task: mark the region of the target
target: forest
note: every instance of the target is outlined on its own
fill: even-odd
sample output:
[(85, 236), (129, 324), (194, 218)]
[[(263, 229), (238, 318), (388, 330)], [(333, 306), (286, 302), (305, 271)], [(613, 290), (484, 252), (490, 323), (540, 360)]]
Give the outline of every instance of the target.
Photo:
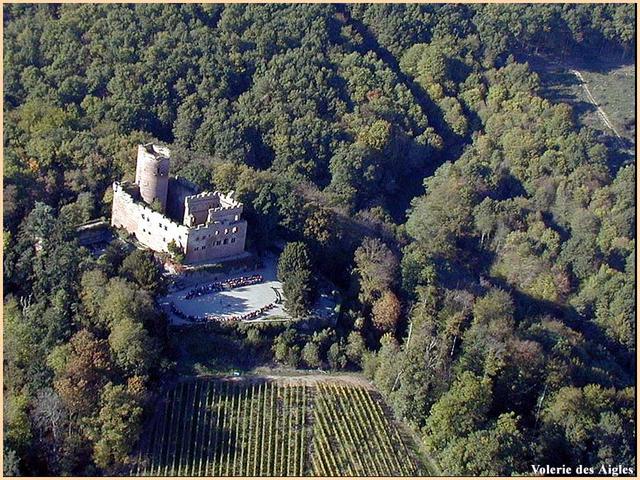
[(279, 269), (293, 308), (305, 312), (321, 277), (332, 282), (344, 297), (336, 327), (308, 333), (291, 326), (270, 332), (241, 331), (247, 342), (267, 342), (275, 362), (294, 367), (360, 371), (371, 378), (398, 416), (413, 427), (433, 461), (445, 475), (506, 475), (531, 473), (530, 465), (636, 465), (635, 162), (620, 162), (596, 131), (580, 124), (571, 106), (544, 98), (540, 78), (526, 60), (536, 57), (557, 61), (604, 56), (632, 63), (636, 53), (636, 10), (633, 4), (388, 4), (228, 5), (214, 4), (13, 4), (4, 6), (4, 169), (3, 173), (4, 475), (118, 475), (126, 470), (151, 403), (165, 379), (175, 374), (165, 319), (153, 299), (166, 286), (151, 252), (129, 251), (113, 242), (98, 259), (79, 246), (75, 227), (91, 219), (110, 216), (111, 182), (134, 177), (136, 145), (152, 141), (172, 146), (172, 171), (210, 190), (235, 191), (249, 223), (248, 249), (259, 254), (285, 241)]

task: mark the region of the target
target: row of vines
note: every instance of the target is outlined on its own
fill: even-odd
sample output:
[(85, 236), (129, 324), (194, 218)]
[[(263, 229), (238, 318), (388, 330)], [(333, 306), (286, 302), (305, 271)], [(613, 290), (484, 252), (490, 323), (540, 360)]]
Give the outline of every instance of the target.
[(179, 383), (167, 393), (141, 443), (131, 475), (156, 476), (302, 476), (311, 475), (334, 476), (346, 475), (353, 476), (379, 475), (384, 476), (415, 475), (421, 472), (414, 455), (394, 424), (385, 414), (380, 403), (366, 389), (341, 384), (289, 385), (278, 382), (235, 381), (199, 379)]
[(319, 384), (314, 403), (312, 474), (323, 476), (412, 476), (421, 473), (414, 454), (396, 426), (386, 416), (379, 402), (374, 400), (369, 391), (340, 384)]

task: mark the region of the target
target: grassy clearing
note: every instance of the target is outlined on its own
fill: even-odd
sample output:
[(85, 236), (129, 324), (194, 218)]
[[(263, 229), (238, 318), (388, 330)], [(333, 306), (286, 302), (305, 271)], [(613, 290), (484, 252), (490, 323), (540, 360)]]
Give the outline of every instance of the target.
[(589, 126), (609, 137), (614, 135), (604, 124), (597, 111), (590, 101), (576, 76), (571, 73), (572, 69), (578, 70), (584, 78), (590, 91), (599, 105), (605, 112), (616, 129), (630, 147), (635, 146), (635, 69), (634, 65), (611, 64), (604, 61), (594, 62), (588, 65), (568, 63), (564, 64), (556, 63), (542, 59), (529, 59), (532, 68), (540, 77), (542, 86), (541, 93), (544, 97), (556, 103), (561, 102), (570, 104), (573, 108), (579, 124)]
[(630, 140), (635, 141), (636, 130), (635, 125), (636, 112), (635, 105), (635, 69), (633, 65), (625, 65), (606, 72), (591, 71), (587, 70), (581, 72), (588, 84), (590, 90), (598, 103), (607, 115), (620, 135)]
[(138, 459), (131, 473), (135, 475), (208, 476), (372, 476), (412, 476), (427, 474), (409, 437), (403, 434), (399, 425), (386, 413), (379, 397), (363, 387), (336, 381), (314, 383), (276, 382), (240, 380), (199, 379), (179, 383), (167, 393), (139, 450)]
[[(541, 58), (528, 58), (531, 68), (539, 75), (541, 82), (541, 95), (555, 103), (568, 103), (572, 108), (578, 125), (591, 127), (598, 133), (599, 139), (609, 150), (610, 166), (614, 172), (623, 165), (635, 162), (635, 107), (635, 65), (624, 65), (605, 59), (591, 59), (589, 63), (574, 61), (560, 63)], [(580, 81), (570, 70), (576, 70), (580, 72), (596, 102), (604, 112), (615, 129), (622, 138), (618, 139), (612, 130), (606, 125), (584, 90)]]

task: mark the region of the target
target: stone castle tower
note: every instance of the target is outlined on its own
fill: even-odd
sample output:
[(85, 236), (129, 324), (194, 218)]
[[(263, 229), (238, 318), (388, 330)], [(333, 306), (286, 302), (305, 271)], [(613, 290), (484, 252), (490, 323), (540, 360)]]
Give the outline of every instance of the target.
[(169, 177), (170, 153), (168, 148), (163, 147), (151, 144), (138, 145), (136, 173), (135, 183), (139, 186), (141, 198), (148, 204), (152, 204), (157, 199), (160, 203), (162, 212), (166, 212)]

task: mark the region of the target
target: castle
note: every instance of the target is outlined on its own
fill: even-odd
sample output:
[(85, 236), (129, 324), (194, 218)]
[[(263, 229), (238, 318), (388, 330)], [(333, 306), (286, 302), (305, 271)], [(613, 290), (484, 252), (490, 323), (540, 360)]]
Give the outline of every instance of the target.
[(198, 193), (195, 185), (182, 178), (169, 176), (170, 162), (170, 152), (168, 148), (150, 144), (138, 145), (135, 183), (113, 182), (112, 226), (124, 229), (135, 236), (139, 242), (156, 251), (168, 252), (171, 241), (184, 253), (186, 263), (222, 259), (244, 253), (247, 223), (242, 217), (243, 204), (234, 200), (232, 191), (226, 195), (216, 191)]

